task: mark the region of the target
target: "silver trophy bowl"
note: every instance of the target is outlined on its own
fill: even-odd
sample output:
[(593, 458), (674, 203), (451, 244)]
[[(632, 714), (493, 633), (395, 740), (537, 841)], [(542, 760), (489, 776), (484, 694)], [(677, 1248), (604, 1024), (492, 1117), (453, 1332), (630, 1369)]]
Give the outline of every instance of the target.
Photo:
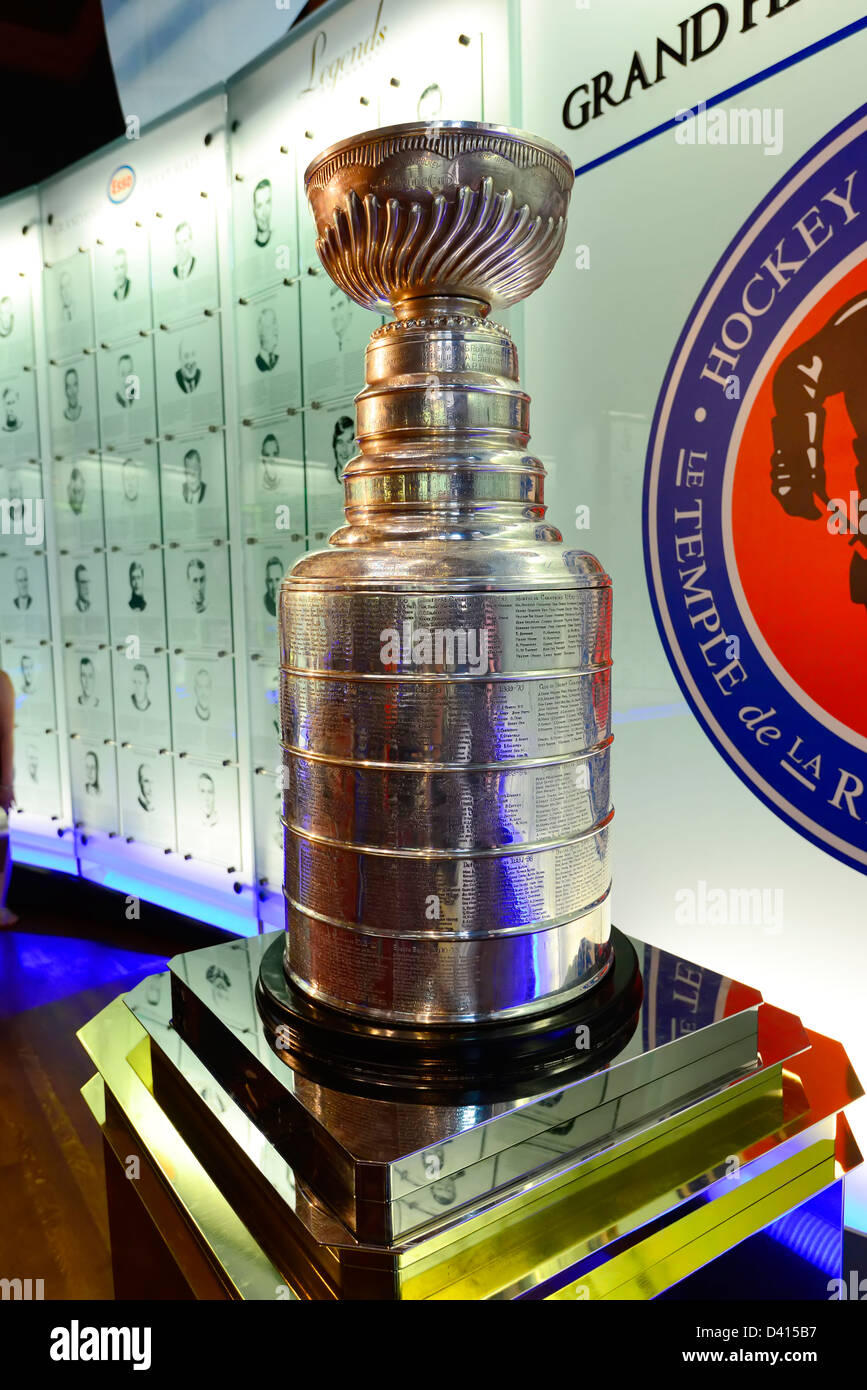
[(491, 306), (506, 307), (534, 291), (549, 274), (563, 243), (573, 173), (564, 153), (519, 131), (472, 123), (397, 126), (354, 137), (321, 154), (305, 174), (324, 269), (356, 302), (397, 316), (373, 332), (366, 354), (366, 385), (356, 398), (358, 453), (344, 470), (346, 524), (332, 535), (327, 549), (304, 556), (283, 579), (280, 605), (287, 977), (307, 998), (374, 1026), (425, 1027), (528, 1019), (572, 1002), (600, 981), (611, 965), (609, 901), (611, 584), (598, 560), (568, 545), (545, 517), (543, 466), (529, 452), (529, 399), (519, 386), (516, 349), (507, 331), (487, 319)]

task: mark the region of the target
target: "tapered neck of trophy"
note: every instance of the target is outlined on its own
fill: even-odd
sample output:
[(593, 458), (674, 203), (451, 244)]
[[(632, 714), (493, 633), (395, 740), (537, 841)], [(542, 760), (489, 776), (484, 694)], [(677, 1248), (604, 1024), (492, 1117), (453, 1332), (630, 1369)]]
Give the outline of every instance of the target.
[(410, 296), (392, 301), (392, 307), (396, 320), (402, 322), (412, 318), (426, 320), (441, 315), (457, 315), (470, 320), (474, 318), (485, 320), (490, 312), (490, 305), (482, 299), (441, 292), (436, 294)]
[(348, 463), (344, 475), (346, 515), (350, 526), (392, 537), (452, 535), (464, 525), (503, 533), (539, 523), (545, 515), (542, 463), (525, 452), (529, 437), (529, 398), (519, 385), (517, 351), (507, 330), (487, 319), (488, 305), (479, 299), (439, 294), (413, 297), (395, 305), (396, 319), (373, 331), (366, 353), (366, 385), (356, 398), (359, 453)]

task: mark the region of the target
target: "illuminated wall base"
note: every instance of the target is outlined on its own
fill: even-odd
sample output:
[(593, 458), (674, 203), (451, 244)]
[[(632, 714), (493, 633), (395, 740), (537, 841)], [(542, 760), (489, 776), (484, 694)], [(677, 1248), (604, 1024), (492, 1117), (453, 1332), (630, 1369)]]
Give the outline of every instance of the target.
[(179, 854), (166, 855), (163, 851), (140, 843), (127, 844), (122, 837), (96, 833), (82, 834), (60, 828), (55, 836), (45, 834), (45, 822), (18, 815), (10, 834), (13, 862), (77, 875), (133, 899), (148, 902), (240, 936), (255, 936), (259, 930), (260, 894), (222, 867), (184, 861)]
[[(843, 1110), (861, 1093), (842, 1048), (738, 983), (625, 937), (640, 962), (644, 999), (628, 998), (629, 1019), (608, 1041), (576, 1039), (587, 1056), (569, 1071), (550, 1065), (512, 1087), (505, 1070), (495, 1088), (454, 1091), (430, 1059), (415, 1078), (388, 1082), (380, 1072), (311, 1054), (292, 1026), (271, 1045), (257, 1005), (257, 982), (279, 935), (188, 952), (99, 1013), (78, 1035), (98, 1070), (83, 1091), (106, 1137), (110, 1200), (118, 1203), (112, 1230), (146, 1220), (197, 1298), (448, 1300), (527, 1299), (644, 1300), (704, 1286), (712, 1297), (825, 1297), (841, 1270), (840, 1190), (843, 1176), (861, 1161)], [(149, 1296), (125, 1254), (129, 1241), (115, 1239), (114, 1260), (118, 1296)], [(131, 1150), (142, 1154), (147, 1170), (136, 1185), (112, 1179)], [(755, 1288), (726, 1287), (724, 1260), (753, 1271)], [(778, 1272), (763, 1285), (743, 1249), (758, 1237), (765, 1269)]]

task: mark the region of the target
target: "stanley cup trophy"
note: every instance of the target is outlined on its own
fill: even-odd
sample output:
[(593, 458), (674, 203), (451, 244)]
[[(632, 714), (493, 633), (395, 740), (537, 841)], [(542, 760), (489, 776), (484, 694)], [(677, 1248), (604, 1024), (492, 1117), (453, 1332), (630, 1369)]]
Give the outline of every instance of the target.
[(285, 771), (286, 974), (311, 999), (364, 1021), (413, 1028), (527, 1020), (568, 1004), (594, 988), (610, 968), (610, 580), (593, 556), (568, 546), (546, 517), (543, 464), (528, 452), (529, 399), (519, 386), (517, 352), (508, 332), (487, 317), (527, 297), (547, 278), (563, 245), (573, 174), (567, 155), (543, 140), (505, 128), (465, 122), (395, 126), (349, 139), (324, 152), (304, 177), (326, 272), (357, 304), (396, 318), (373, 332), (366, 354), (366, 386), (356, 398), (358, 452), (344, 472), (346, 524), (331, 537), (329, 549), (305, 556), (284, 579), (281, 596), (282, 724)]
[[(101, 1012), (79, 1034), (98, 1070), (84, 1090), (121, 1175), (108, 1185), (116, 1282), (130, 1296), (154, 1296), (137, 1261), (142, 1205), (194, 1297), (338, 1299), (652, 1299), (686, 1280), (688, 1297), (716, 1297), (722, 1260), (741, 1298), (764, 1297), (760, 1242), (796, 1209), (798, 1228), (778, 1241), (823, 1252), (812, 1285), (793, 1254), (784, 1284), (776, 1257), (774, 1297), (827, 1297), (828, 1273), (838, 1266), (843, 1174), (861, 1161), (843, 1111), (861, 1092), (843, 1051), (740, 983), (620, 931), (609, 922), (611, 583), (599, 564), (545, 520), (542, 464), (528, 453), (529, 414), (509, 333), (488, 319), (541, 285), (563, 245), (573, 172), (565, 155), (540, 139), (501, 127), (449, 122), (394, 127), (351, 138), (320, 155), (305, 175), (323, 265), (355, 302), (396, 317), (372, 332), (357, 409), (359, 453), (345, 467), (346, 524), (283, 579), (280, 606), (286, 928), (185, 953)], [(125, 1182), (128, 1154), (142, 1155), (143, 1182)], [(173, 1238), (166, 1190), (184, 1229)]]

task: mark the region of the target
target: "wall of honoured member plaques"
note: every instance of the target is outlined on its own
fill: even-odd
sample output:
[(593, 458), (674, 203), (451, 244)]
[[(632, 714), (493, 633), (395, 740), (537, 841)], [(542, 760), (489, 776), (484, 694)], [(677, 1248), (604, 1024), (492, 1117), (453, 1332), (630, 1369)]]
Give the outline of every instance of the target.
[(280, 821), (277, 601), (280, 577), (306, 549), (320, 548), (342, 519), (341, 469), (355, 451), (353, 398), (363, 381), (363, 351), (378, 320), (335, 288), (318, 264), (302, 171), (319, 150), (354, 130), (441, 114), (507, 120), (508, 66), (504, 18), (494, 3), (475, 6), (472, 30), (457, 3), (441, 6), (435, 33), (418, 43), (421, 8), (357, 0), (327, 9), (266, 58), (180, 113), (132, 136), (0, 208), (0, 649), (16, 690), (16, 795), (12, 840), (18, 857), (69, 869), (243, 931), (282, 918), (282, 827)]

